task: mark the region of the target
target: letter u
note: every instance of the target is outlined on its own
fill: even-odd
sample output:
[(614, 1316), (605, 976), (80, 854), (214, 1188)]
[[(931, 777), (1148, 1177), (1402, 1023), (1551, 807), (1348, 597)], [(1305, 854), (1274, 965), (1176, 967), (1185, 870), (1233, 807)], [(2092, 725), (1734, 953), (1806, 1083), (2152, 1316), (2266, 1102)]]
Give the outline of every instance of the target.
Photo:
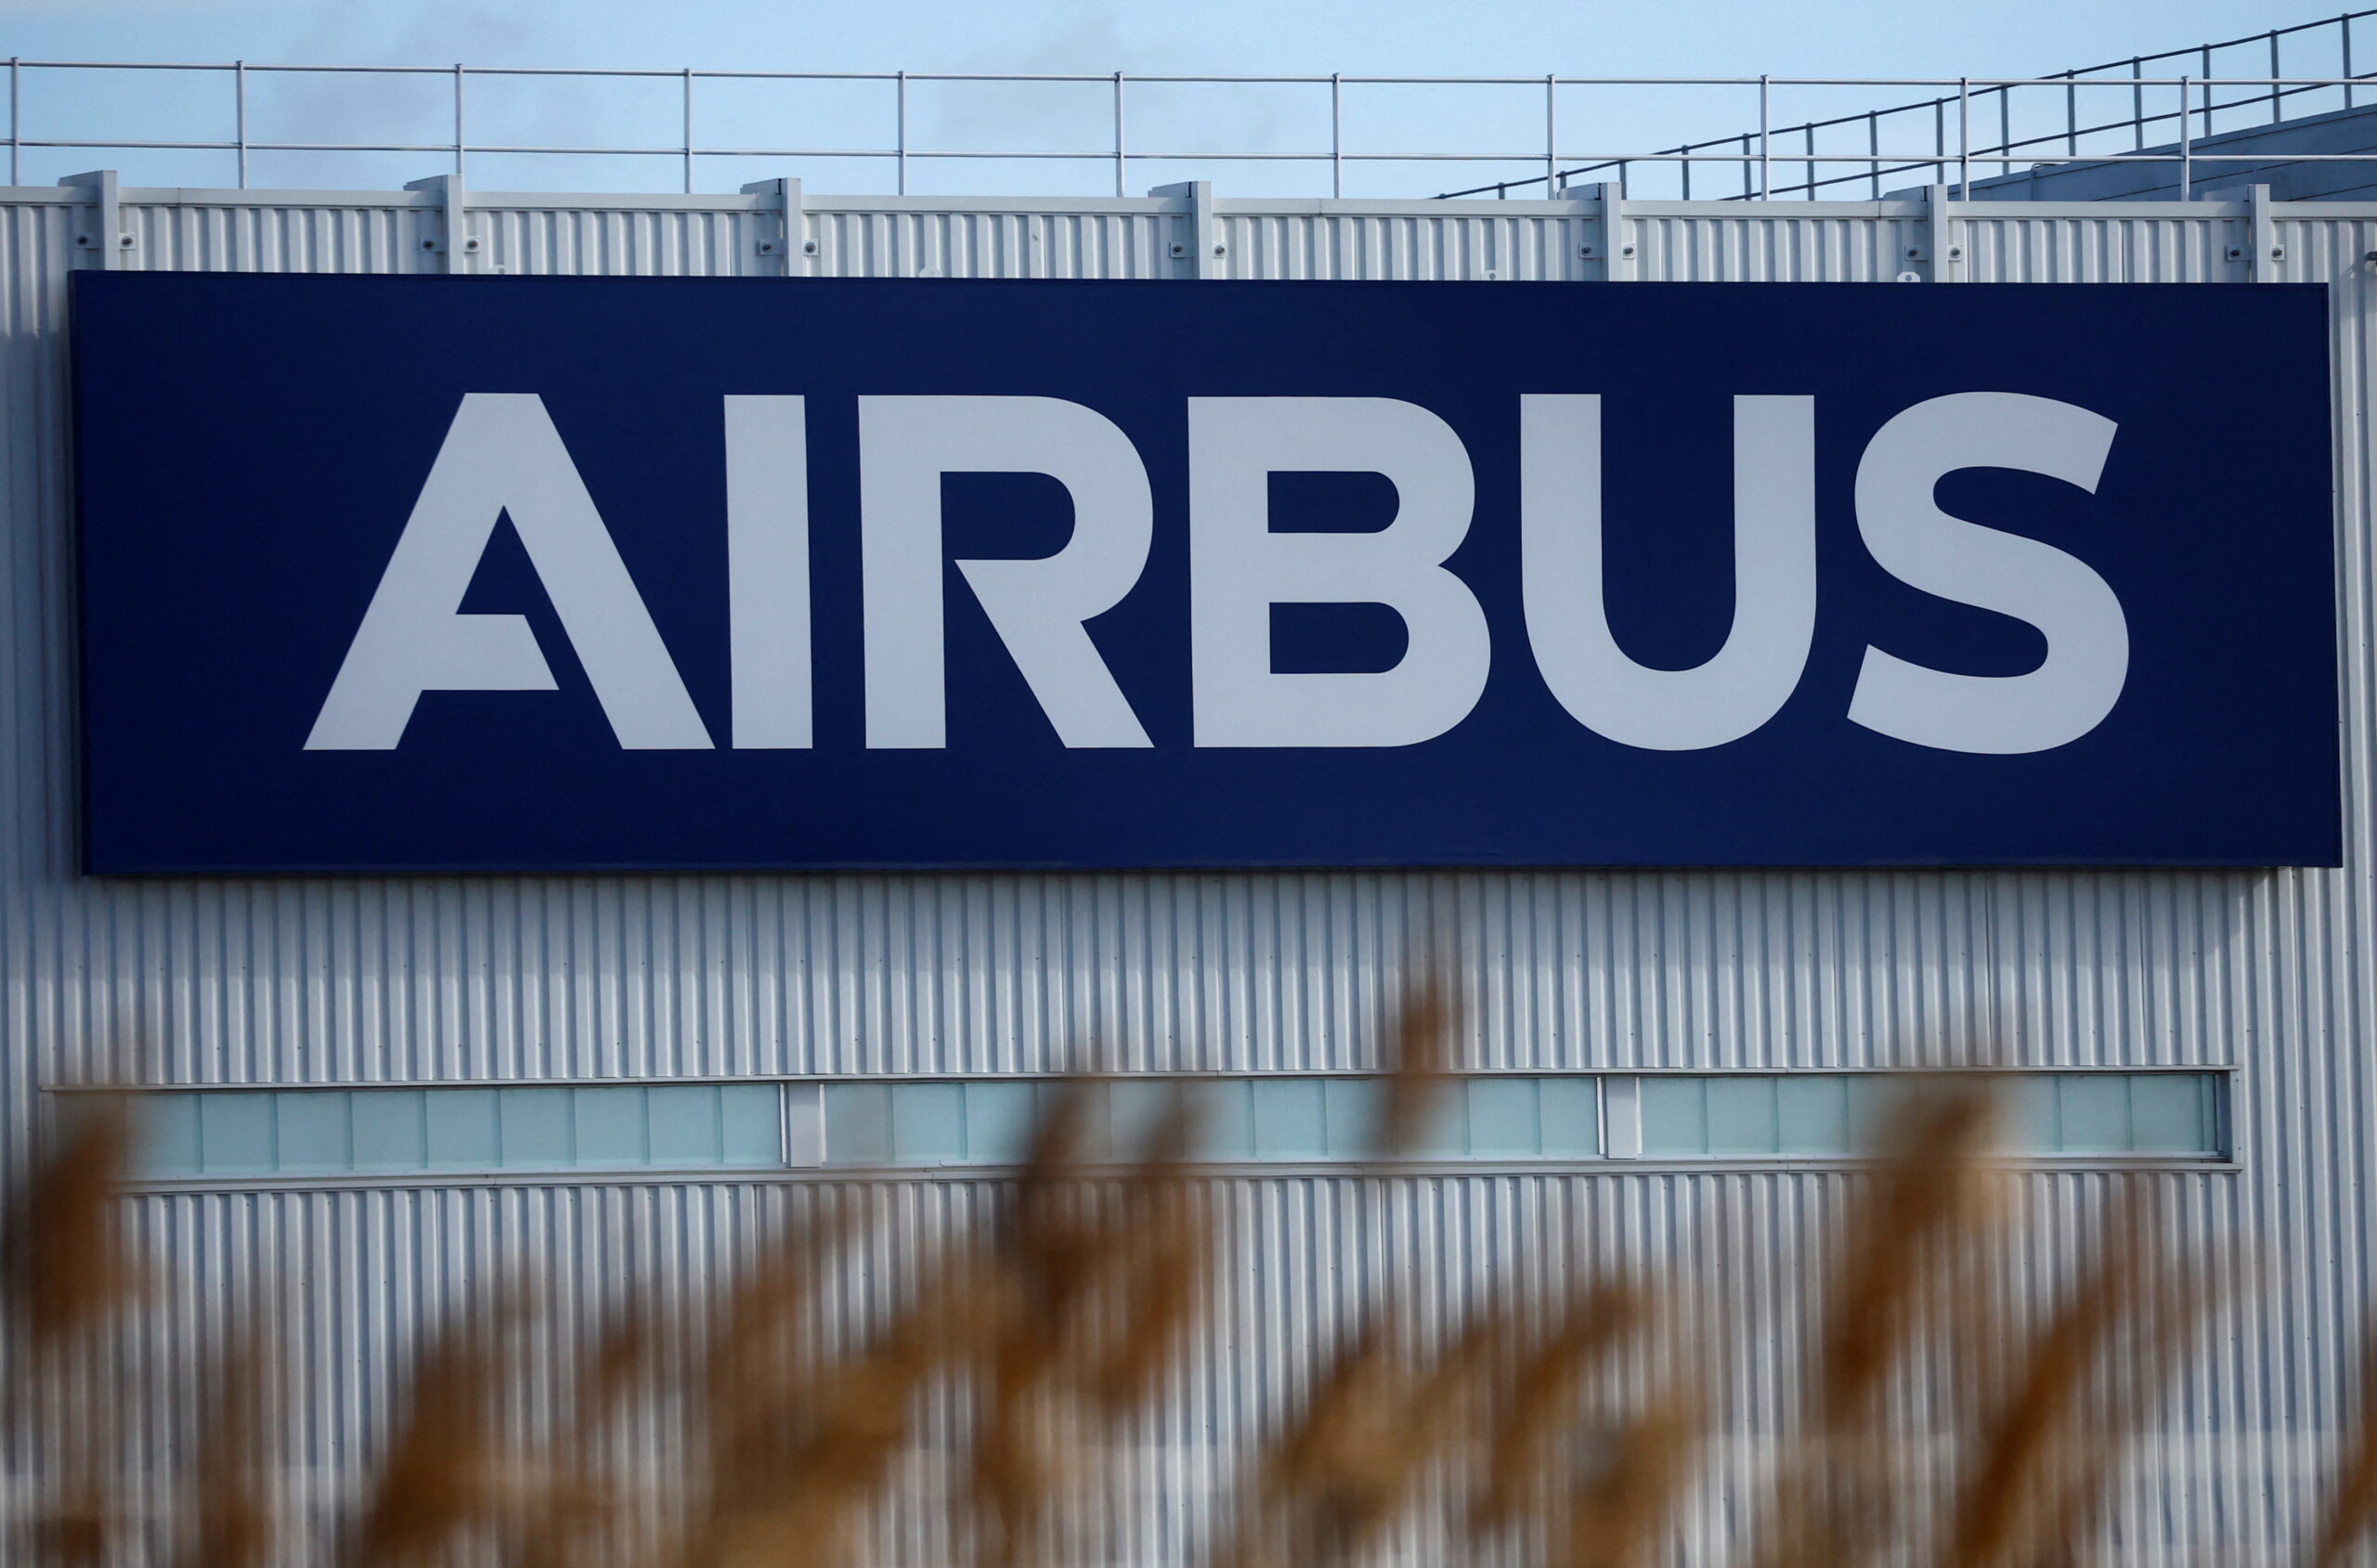
[(1734, 398), (1734, 615), (1728, 639), (1714, 657), (1691, 669), (1644, 667), (1618, 648), (1606, 615), (1603, 539), (1600, 397), (1596, 395), (1540, 395), (1521, 397), (1523, 596), (1529, 641), (1541, 673), (1562, 706), (1587, 728), (1625, 745), (1656, 750), (1698, 750), (1740, 739), (1769, 720), (1797, 688), (1812, 642), (1815, 597), (1813, 398), (1802, 395), (1742, 395)]

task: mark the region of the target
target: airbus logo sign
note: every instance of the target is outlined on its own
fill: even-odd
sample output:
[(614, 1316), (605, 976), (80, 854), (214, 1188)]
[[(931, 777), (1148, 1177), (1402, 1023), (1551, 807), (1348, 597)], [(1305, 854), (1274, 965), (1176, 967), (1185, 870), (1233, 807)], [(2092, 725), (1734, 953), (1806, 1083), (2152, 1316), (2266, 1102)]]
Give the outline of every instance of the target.
[[(1305, 864), (2330, 863), (2338, 852), (2323, 302), (2315, 288), (1029, 284), (285, 279), (78, 274), (76, 310), (90, 863), (97, 871)], [(2202, 384), (2253, 385), (2250, 402), (2203, 399)]]
[[(1472, 526), (1475, 486), (1469, 455), (1449, 425), (1416, 404), (1382, 398), (1188, 398), (1192, 742), (1199, 746), (1399, 746), (1435, 740), (1474, 711), (1493, 663), (1488, 621), (1475, 596), (1446, 564)], [(942, 485), (952, 473), (1027, 473), (1057, 478), (1072, 508), (1069, 542), (1045, 559), (954, 562), (1065, 747), (1146, 747), (1154, 745), (1085, 628), (1137, 588), (1150, 554), (1153, 508), (1148, 473), (1126, 434), (1092, 408), (1046, 396), (877, 396), (859, 398), (867, 745), (935, 748), (946, 745)], [(466, 394), (306, 744), (317, 750), (394, 749), (420, 697), (434, 691), (553, 691), (558, 684), (524, 616), (463, 614), (460, 607), (500, 521), (512, 524), (620, 745), (634, 749), (707, 748), (714, 743), (541, 399), (533, 394)], [(1856, 478), (1860, 530), (1877, 560), (1911, 587), (2023, 620), (2046, 639), (2039, 667), (2012, 677), (1943, 672), (1870, 648), (1848, 705), (1849, 720), (1918, 745), (1999, 755), (2045, 750), (2084, 736), (2111, 710), (2126, 678), (2128, 636), (2119, 600), (2098, 573), (2057, 547), (1949, 516), (1932, 499), (1948, 473), (1982, 466), (2042, 474), (2094, 491), (2117, 426), (2076, 406), (2020, 394), (1974, 393), (1933, 398), (1891, 419), (1866, 447)], [(1630, 746), (1690, 751), (1740, 740), (1772, 719), (1797, 688), (1813, 637), (1816, 600), (1814, 398), (1749, 395), (1734, 398), (1733, 627), (1716, 655), (1689, 670), (1653, 669), (1627, 654), (1609, 628), (1604, 572), (1600, 397), (1588, 394), (1520, 396), (1522, 577), (1527, 644), (1544, 680), (1578, 723)], [(804, 398), (745, 395), (723, 399), (734, 747), (812, 745)], [(1274, 604), (1351, 601), (1388, 606), (1403, 623), (1406, 651), (1384, 671), (1283, 674), (1271, 668), (1268, 619)], [(1266, 495), (1273, 473), (1374, 473), (1393, 483), (1397, 511), (1375, 532), (1274, 532)]]

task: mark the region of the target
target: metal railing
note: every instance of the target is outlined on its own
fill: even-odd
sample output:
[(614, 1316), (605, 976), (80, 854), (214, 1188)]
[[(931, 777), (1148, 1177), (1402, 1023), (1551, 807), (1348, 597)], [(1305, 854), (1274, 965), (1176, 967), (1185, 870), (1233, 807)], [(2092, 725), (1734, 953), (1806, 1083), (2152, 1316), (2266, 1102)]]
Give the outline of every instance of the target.
[[(1806, 196), (1863, 180), (1878, 196), (1882, 179), (1923, 172), (1968, 192), (1977, 170), (2126, 161), (2179, 163), (2182, 200), (2200, 163), (2267, 162), (2268, 153), (2197, 152), (2194, 139), (2213, 133), (2215, 114), (2265, 104), (2275, 121), (2290, 97), (2342, 88), (2345, 108), (2370, 74), (2352, 71), (2352, 22), (2374, 10), (2252, 37), (2036, 78), (1427, 76), (856, 72), (446, 66), (278, 65), (9, 59), (8, 64), (8, 183), (20, 185), (28, 149), (227, 153), (240, 188), (247, 188), (257, 154), (425, 154), (449, 160), (453, 174), (467, 177), (473, 157), (527, 155), (673, 160), (690, 194), (699, 160), (863, 160), (888, 166), (896, 192), (909, 194), (911, 166), (937, 161), (1001, 161), (1111, 164), (1115, 195), (1129, 195), (1133, 171), (1156, 165), (1277, 163), (1326, 166), (1330, 196), (1343, 196), (1349, 164), (1527, 163), (1542, 173), (1447, 195), (1502, 195), (1537, 187), (1554, 193), (1579, 175), (1613, 171), (1621, 189), (1632, 165), (1676, 165), (1687, 199), (1695, 165), (1738, 168), (1741, 198)], [(158, 72), (220, 77), (228, 89), (229, 137), (92, 138), (27, 134), (24, 83), (40, 72)], [(514, 78), (673, 84), (681, 135), (668, 143), (474, 140), (470, 134), (471, 85)], [(251, 134), (252, 84), (261, 77), (443, 78), (450, 99), (450, 139), (260, 139)], [(1008, 149), (918, 145), (912, 98), (922, 86), (951, 84), (1067, 84), (1111, 88), (1111, 137), (1098, 146)], [(1223, 86), (1326, 94), (1327, 147), (1204, 150), (1136, 146), (1127, 115), (1132, 86)], [(1344, 127), (1348, 92), (1419, 86), (1503, 89), (1537, 96), (1544, 131), (1539, 147), (1416, 151), (1349, 148)], [(890, 96), (890, 145), (783, 145), (705, 142), (697, 134), (698, 88), (704, 84), (875, 84)], [(1560, 123), (1563, 94), (1643, 88), (1755, 90), (1758, 129), (1733, 136), (1646, 151), (1564, 147)], [(1774, 89), (1782, 88), (1949, 88), (1922, 102), (1780, 127), (1771, 122)], [(2180, 58), (2208, 66), (2215, 52), (2263, 40), (2269, 47), (2268, 75), (2146, 75), (2145, 66)], [(2331, 28), (2339, 37), (2341, 74), (2281, 75), (2281, 41)], [(2062, 129), (2018, 137), (2012, 133), (2013, 95), (2023, 89), (2063, 89), (2067, 109)], [(1883, 127), (1923, 113), (1930, 116), (1930, 147), (1883, 148)], [(2081, 97), (2114, 90), (2128, 95), (2127, 114), (2082, 122)], [(1863, 125), (1866, 146), (1842, 150), (1818, 147), (1820, 132)], [(2146, 151), (2146, 128), (2168, 123), (2178, 128), (2176, 151)], [(2126, 151), (2083, 150), (2083, 140), (2128, 129), (2135, 144)], [(2377, 153), (2287, 153), (2290, 161), (2377, 162)], [(1994, 142), (1975, 141), (1976, 114), (1995, 107), (1999, 133)], [(1798, 183), (1776, 184), (1776, 165), (1799, 172)]]
[[(2344, 109), (2354, 108), (2354, 88), (2377, 72), (2355, 72), (2353, 22), (2377, 16), (2377, 9), (2363, 9), (2307, 23), (2071, 70), (2024, 81), (1957, 79), (1957, 93), (1883, 109), (1774, 127), (1762, 89), (1758, 129), (1714, 140), (1682, 144), (1648, 158), (1607, 159), (1530, 177), (1441, 193), (1441, 200), (1485, 195), (1502, 197), (1540, 185), (1554, 189), (1591, 175), (1613, 175), (1622, 189), (1632, 162), (1680, 161), (1683, 198), (1691, 199), (1691, 168), (1709, 149), (1738, 147), (1744, 188), (1721, 199), (1805, 197), (1812, 201), (1825, 188), (1864, 181), (1870, 196), (1879, 197), (1883, 179), (1926, 175), (1928, 183), (1945, 184), (1951, 164), (1967, 188), (1973, 162), (2039, 165), (2124, 161), (2124, 153), (2081, 153), (2082, 138), (2130, 131), (2132, 162), (2266, 162), (2268, 155), (2194, 153), (2193, 141), (2216, 134), (2219, 112), (2267, 108), (2267, 123), (2281, 123), (2286, 98), (2341, 87)], [(2016, 87), (2063, 85), (2063, 127), (2018, 138), (2011, 128)], [(1879, 151), (1881, 126), (1903, 116), (1930, 119), (1930, 152), (1894, 162)], [(2322, 41), (2332, 33), (2341, 70), (2334, 76), (2287, 76), (2283, 45)], [(2127, 88), (2129, 113), (2083, 124), (2080, 103), (2082, 87)], [(2228, 50), (2264, 46), (2267, 49), (2267, 75), (2217, 75), (2214, 57)], [(1814, 156), (1819, 133), (1862, 126), (1868, 145), (1864, 154)], [(2176, 122), (2176, 152), (2147, 153), (2147, 128)], [(1993, 97), (1999, 135), (1994, 144), (1970, 145), (1974, 112), (1987, 118)], [(1799, 184), (1767, 185), (1773, 162), (1798, 163), (1807, 171)], [(2145, 90), (2176, 84), (2179, 97), (2172, 109), (2149, 110)], [(2177, 77), (2146, 77), (2146, 67), (2176, 60), (2191, 61), (2199, 69)], [(1864, 172), (1816, 177), (1817, 162), (1865, 162)], [(2189, 199), (2192, 169), (2183, 172), (2177, 199)], [(2252, 88), (2223, 102), (2215, 97), (2219, 88)], [(2371, 154), (2324, 154), (2332, 161), (2369, 161)], [(1955, 113), (1956, 144), (1949, 144), (1948, 114)], [(1799, 151), (1774, 150), (1795, 137), (1802, 143)], [(1753, 190), (1748, 176), (1754, 156), (1760, 178)]]

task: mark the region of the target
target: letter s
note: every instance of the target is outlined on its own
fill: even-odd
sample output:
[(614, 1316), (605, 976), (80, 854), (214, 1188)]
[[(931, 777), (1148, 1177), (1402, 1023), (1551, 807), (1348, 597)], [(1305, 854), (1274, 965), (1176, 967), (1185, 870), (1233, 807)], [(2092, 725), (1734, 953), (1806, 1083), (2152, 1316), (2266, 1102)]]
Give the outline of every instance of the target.
[(1933, 494), (1940, 478), (1965, 468), (1992, 467), (2044, 474), (2095, 493), (2117, 425), (2098, 414), (2058, 400), (2010, 393), (1967, 393), (1929, 399), (1896, 415), (1877, 433), (1862, 457), (1854, 486), (1861, 536), (1874, 559), (1895, 577), (1925, 592), (2026, 621), (2046, 635), (2048, 652), (2037, 669), (2012, 678), (1952, 674), (1912, 664), (1868, 646), (1847, 716), (1857, 724), (1913, 744), (1971, 754), (2010, 755), (2051, 749), (2082, 737), (2105, 719), (2124, 689), (2129, 650), (2125, 616), (2112, 590), (2097, 572), (2070, 554), (2038, 541), (1954, 518), (1938, 509)]

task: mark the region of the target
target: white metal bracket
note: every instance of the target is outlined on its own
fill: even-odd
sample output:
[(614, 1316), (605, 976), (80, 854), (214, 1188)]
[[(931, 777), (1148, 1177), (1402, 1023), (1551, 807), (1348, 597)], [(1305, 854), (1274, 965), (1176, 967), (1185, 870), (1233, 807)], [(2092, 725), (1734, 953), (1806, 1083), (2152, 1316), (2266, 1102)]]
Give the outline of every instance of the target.
[(458, 274), (472, 271), (467, 258), (482, 250), (481, 239), (470, 231), (466, 188), (461, 175), (449, 174), (407, 183), (405, 190), (434, 192), (442, 198), (440, 221), (435, 233), (424, 234), (419, 242), (422, 252), (442, 257), (442, 271)]
[(758, 255), (779, 259), (782, 276), (802, 276), (812, 269), (808, 258), (818, 255), (818, 241), (806, 237), (805, 210), (801, 180), (796, 177), (781, 177), (748, 183), (741, 188), (743, 194), (777, 197), (779, 227), (773, 236), (763, 235), (757, 242)]
[(1198, 279), (1212, 279), (1226, 276), (1226, 246), (1215, 221), (1211, 181), (1189, 181), (1156, 187), (1150, 190), (1150, 197), (1188, 200), (1189, 221), (1186, 237), (1173, 240), (1169, 247), (1171, 259), (1183, 264), (1187, 276)]
[(121, 270), (126, 256), (136, 247), (136, 237), (124, 228), (122, 216), (118, 174), (114, 170), (100, 170), (67, 176), (58, 181), (60, 187), (90, 189), (94, 210), (94, 221), (73, 237), (76, 251), (97, 255), (97, 265), (101, 270)]
[(1961, 282), (1967, 276), (1962, 221), (1955, 216), (1950, 186), (1942, 184), (1927, 187), (1927, 215), (1924, 254), (1918, 259), (1926, 263), (1930, 282)]
[(2250, 250), (2247, 259), (2250, 276), (2254, 282), (2280, 281), (2284, 275), (2285, 251), (2279, 238), (2272, 208), (2272, 187), (2267, 184), (2254, 184), (2248, 188)]
[(1625, 199), (1620, 186), (1614, 181), (1569, 188), (1596, 209), (1600, 219), (1599, 240), (1584, 241), (1580, 246), (1580, 260), (1598, 265), (1598, 276), (1604, 281), (1634, 280), (1639, 278), (1638, 240), (1634, 238), (1625, 209)]

